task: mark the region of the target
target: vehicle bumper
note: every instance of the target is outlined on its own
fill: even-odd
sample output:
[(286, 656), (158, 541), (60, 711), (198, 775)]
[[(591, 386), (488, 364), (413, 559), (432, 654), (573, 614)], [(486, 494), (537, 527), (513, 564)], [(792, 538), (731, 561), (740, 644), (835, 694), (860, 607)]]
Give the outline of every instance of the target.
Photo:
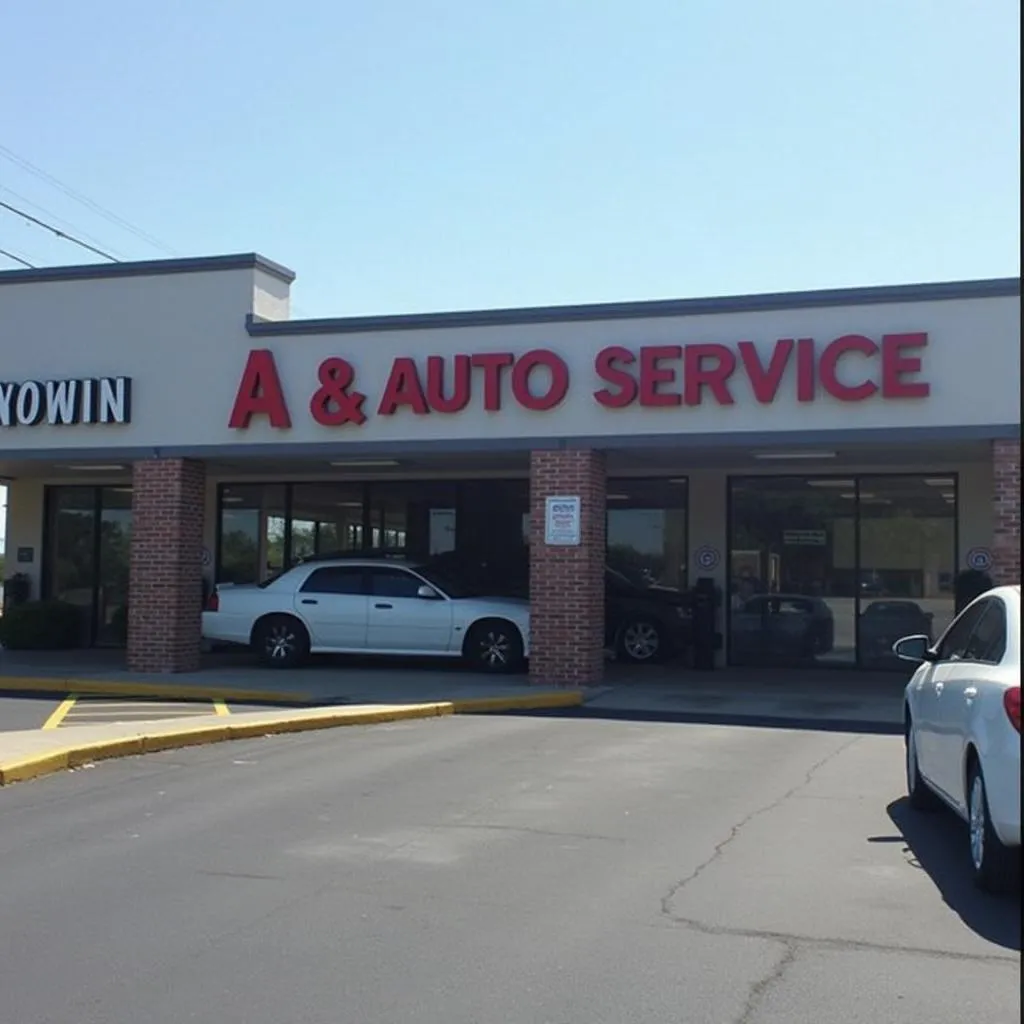
[(993, 828), (1002, 843), (1008, 846), (1021, 846), (1021, 783), (1020, 736), (1013, 730), (1010, 736), (1003, 737), (993, 750), (988, 752), (984, 769), (990, 816)]

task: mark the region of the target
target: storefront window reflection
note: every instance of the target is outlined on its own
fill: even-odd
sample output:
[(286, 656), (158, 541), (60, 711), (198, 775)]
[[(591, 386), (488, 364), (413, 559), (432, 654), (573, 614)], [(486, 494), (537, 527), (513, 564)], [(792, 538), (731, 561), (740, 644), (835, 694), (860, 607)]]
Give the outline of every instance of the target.
[(891, 476), (849, 478), (835, 477), (745, 478), (730, 481), (730, 660), (735, 664), (856, 664), (876, 668), (901, 667), (890, 651), (892, 643), (901, 636), (921, 632), (936, 635), (948, 622), (954, 608), (951, 587), (955, 562), (955, 479), (943, 477)]
[(953, 583), (956, 540), (956, 479), (951, 477), (896, 477), (861, 477), (859, 494), (860, 580), (859, 652), (861, 663), (870, 667), (899, 667), (890, 646), (902, 636), (921, 633), (936, 639), (951, 621), (954, 609)]
[(363, 515), (364, 502), (362, 485), (340, 482), (324, 483), (294, 484), (292, 491), (291, 514), (291, 542), (290, 563), (294, 564), (306, 557), (337, 552), (360, 551), (363, 547), (364, 528)]
[(81, 645), (120, 646), (126, 639), (132, 517), (132, 490), (130, 486), (56, 486), (48, 489), (47, 503), (49, 511), (44, 557), (47, 565), (44, 587), (47, 596), (78, 606), (81, 610)]
[(285, 485), (230, 485), (222, 488), (221, 501), (219, 554), (217, 582), (238, 584), (258, 582), (283, 569), (285, 565), (286, 518)]
[(684, 478), (662, 479), (620, 479), (609, 479), (607, 486), (607, 545), (609, 566), (635, 582), (645, 586), (656, 585), (684, 590), (688, 584), (687, 561), (687, 482)]

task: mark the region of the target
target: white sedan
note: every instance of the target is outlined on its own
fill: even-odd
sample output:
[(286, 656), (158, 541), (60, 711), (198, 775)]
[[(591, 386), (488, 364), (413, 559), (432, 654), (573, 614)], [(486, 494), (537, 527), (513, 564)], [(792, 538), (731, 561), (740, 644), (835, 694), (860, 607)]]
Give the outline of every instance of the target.
[(258, 585), (220, 585), (211, 596), (202, 617), (203, 639), (251, 646), (266, 664), (280, 668), (294, 668), (315, 653), (460, 657), (489, 672), (510, 672), (519, 668), (529, 653), (529, 604), (526, 600), (478, 595), (454, 577), (409, 562), (345, 559), (306, 561)]
[(905, 724), (907, 785), (911, 805), (921, 810), (945, 803), (967, 822), (971, 863), (976, 884), (991, 891), (1005, 890), (1019, 872), (1021, 860), (1020, 791), (1021, 753), (1021, 589), (1019, 585), (994, 588), (968, 604), (933, 647), (927, 637), (915, 635), (899, 640), (892, 648), (899, 658), (919, 664), (905, 691)]

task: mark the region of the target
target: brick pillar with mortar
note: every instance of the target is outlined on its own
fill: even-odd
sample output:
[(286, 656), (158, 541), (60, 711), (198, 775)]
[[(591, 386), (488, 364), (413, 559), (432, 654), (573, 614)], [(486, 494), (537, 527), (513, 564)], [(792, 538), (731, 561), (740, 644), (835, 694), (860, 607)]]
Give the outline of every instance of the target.
[[(531, 630), (530, 683), (552, 686), (598, 685), (604, 678), (604, 570), (606, 554), (606, 483), (604, 454), (593, 450), (540, 450), (531, 452), (530, 501), (530, 578)], [(580, 545), (545, 545), (545, 520), (546, 498), (555, 496), (581, 498)]]
[(1020, 438), (1013, 440), (997, 440), (993, 442), (994, 505), (993, 510), (993, 523), (994, 529), (992, 579), (998, 585), (1021, 583), (1021, 505)]
[(200, 667), (203, 527), (205, 488), (205, 468), (202, 463), (184, 459), (156, 458), (134, 463), (133, 483), (127, 662), (130, 670), (142, 673), (173, 673), (195, 671)]

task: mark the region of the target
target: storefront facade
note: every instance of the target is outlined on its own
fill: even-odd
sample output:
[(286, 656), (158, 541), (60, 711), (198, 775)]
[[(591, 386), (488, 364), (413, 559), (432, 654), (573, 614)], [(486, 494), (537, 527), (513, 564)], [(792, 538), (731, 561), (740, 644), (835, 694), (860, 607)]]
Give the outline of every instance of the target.
[(198, 666), (200, 595), (216, 583), (254, 582), (310, 553), (403, 550), (417, 559), (456, 551), (489, 562), (503, 581), (531, 597), (532, 677), (544, 683), (596, 682), (603, 675), (605, 566), (655, 586), (685, 589), (706, 576), (721, 590), (722, 659), (738, 664), (872, 665), (885, 661), (891, 631), (941, 630), (953, 612), (953, 580), (965, 568), (983, 568), (996, 580), (1019, 580), (1020, 279), (725, 299), (314, 321), (289, 320), (290, 272), (258, 256), (0, 273), (0, 472), (8, 489), (7, 571), (24, 573), (33, 595), (80, 605), (83, 644), (126, 644), (136, 671), (187, 671)]

